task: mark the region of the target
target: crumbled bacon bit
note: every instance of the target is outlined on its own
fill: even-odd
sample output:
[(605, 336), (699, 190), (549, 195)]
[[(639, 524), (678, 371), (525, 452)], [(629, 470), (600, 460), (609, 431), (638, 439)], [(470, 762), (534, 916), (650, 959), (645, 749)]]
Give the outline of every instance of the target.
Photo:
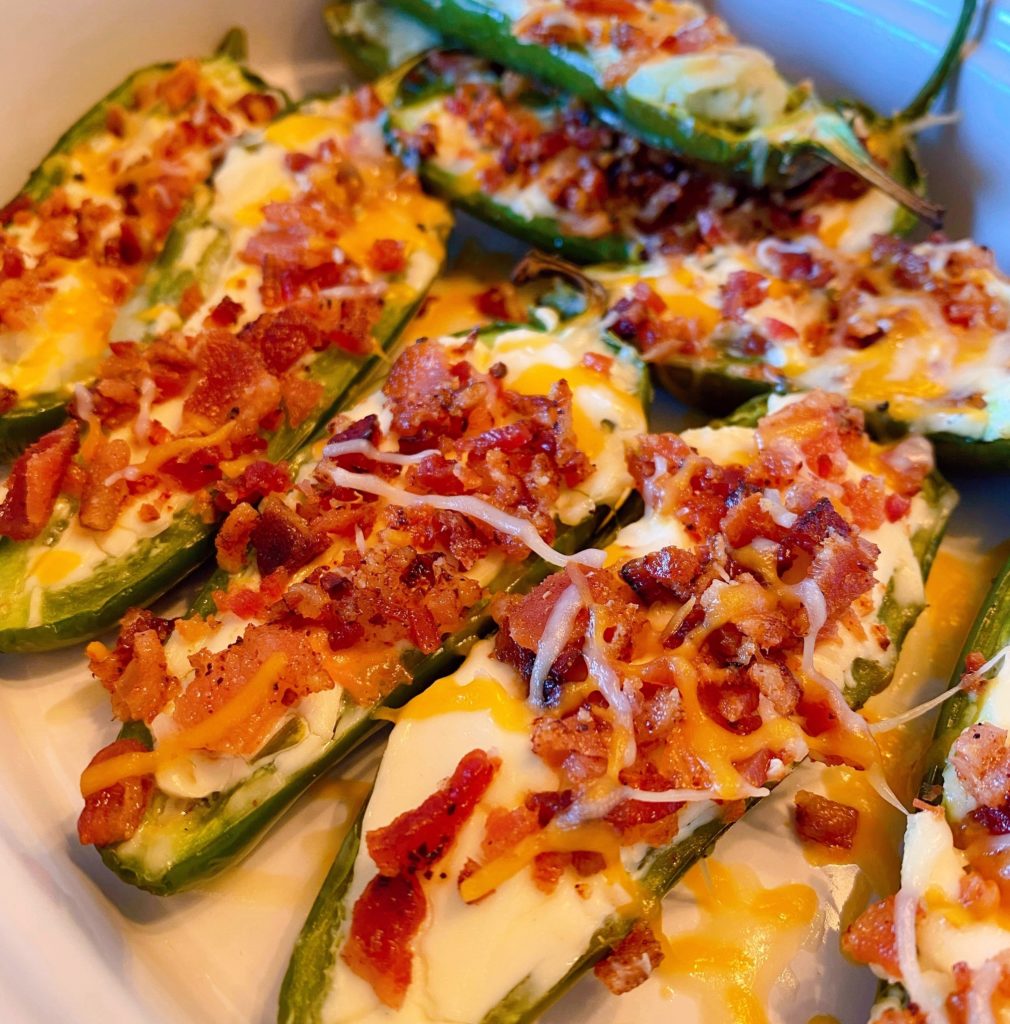
[(270, 495), (263, 501), (256, 521), (250, 525), (249, 539), (256, 554), (257, 566), (264, 577), (280, 567), (292, 572), (306, 563), (318, 552), (319, 544), (315, 542), (307, 525), (301, 517), (276, 496)]
[(513, 312), (515, 301), (514, 293), (505, 285), (494, 285), (474, 296), (473, 303), (480, 315), (494, 321), (508, 322), (517, 319)]
[(798, 790), (795, 799), (795, 820), (796, 830), (801, 839), (826, 846), (848, 850), (852, 848), (859, 821), (859, 811), (852, 807), (805, 790)]
[(847, 930), (842, 937), (842, 950), (849, 958), (859, 963), (877, 966), (883, 970), (890, 979), (901, 980), (901, 974), (897, 954), (894, 919), (894, 896), (890, 896), (870, 906)]
[(85, 479), (79, 509), (79, 519), (83, 526), (98, 531), (106, 531), (114, 526), (129, 494), (127, 481), (121, 477), (110, 483), (109, 478), (121, 473), (130, 463), (130, 449), (128, 443), (120, 438), (109, 440), (101, 438), (92, 456), (85, 466)]
[(379, 871), (355, 903), (348, 936), (340, 955), (354, 972), (368, 982), (385, 1005), (400, 1007), (412, 976), (413, 940), (425, 917), (426, 900), (420, 880), (444, 856), (491, 783), (500, 762), (478, 749), (463, 756), (450, 779), (417, 807), (400, 815), (391, 824), (366, 833), (366, 845)]
[(737, 318), (741, 313), (763, 302), (767, 295), (769, 280), (762, 275), (754, 272), (741, 270), (732, 272), (721, 290), (722, 300), (722, 312), (725, 317), (731, 319)]
[(701, 570), (701, 561), (695, 553), (674, 547), (667, 547), (625, 563), (620, 570), (620, 576), (635, 592), (641, 600), (647, 604), (672, 598), (682, 602), (690, 597), (693, 583)]
[[(154, 775), (147, 774), (124, 779), (87, 797), (77, 825), (79, 841), (84, 845), (106, 846), (127, 840), (133, 836), (143, 820), (154, 785)], [(148, 749), (139, 740), (123, 739), (111, 743), (98, 752), (89, 763), (89, 767), (120, 755), (144, 751)]]
[(380, 874), (392, 877), (400, 873), (422, 874), (443, 857), (489, 787), (500, 765), (499, 759), (489, 756), (485, 751), (477, 749), (466, 754), (457, 765), (452, 776), (432, 795), (415, 808), (400, 815), (388, 825), (368, 832), (365, 837), (368, 850)]
[(393, 274), (401, 273), (406, 268), (406, 259), (405, 242), (394, 239), (378, 239), (372, 245), (366, 257), (366, 263), (378, 273)]
[(218, 565), (229, 573), (239, 572), (245, 562), (247, 548), (254, 528), (259, 519), (259, 514), (249, 503), (241, 502), (229, 513), (215, 539)]
[(229, 296), (225, 296), (208, 314), (208, 320), (216, 327), (228, 327), (236, 324), (243, 311), (243, 305)]
[(72, 420), (31, 444), (14, 463), (8, 478), (6, 494), (0, 504), (0, 536), (5, 536), (17, 541), (30, 540), (39, 535), (49, 521), (73, 455), (77, 450), (79, 442), (78, 423)]
[(594, 966), (594, 974), (614, 995), (621, 995), (643, 984), (665, 957), (662, 949), (650, 926), (646, 922), (638, 921), (627, 935), (617, 944), (606, 957)]
[(955, 741), (951, 749), (949, 760), (966, 791), (979, 803), (988, 807), (998, 808), (1010, 799), (1010, 750), (1007, 746), (1007, 731), (989, 723), (977, 723), (966, 728)]
[(402, 873), (391, 877), (379, 874), (372, 878), (354, 904), (347, 938), (341, 951), (341, 957), (351, 970), (369, 984), (383, 1003), (394, 1009), (400, 1008), (412, 978), (413, 942), (426, 916), (427, 904), (420, 882), (415, 874)]

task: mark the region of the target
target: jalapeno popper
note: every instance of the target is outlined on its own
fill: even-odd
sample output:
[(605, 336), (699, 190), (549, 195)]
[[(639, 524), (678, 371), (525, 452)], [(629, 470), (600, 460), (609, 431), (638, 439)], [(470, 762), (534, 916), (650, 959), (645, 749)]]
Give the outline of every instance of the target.
[[(676, 152), (710, 169), (761, 185), (794, 186), (808, 179), (827, 161), (844, 166), (934, 223), (940, 211), (892, 178), (872, 158), (843, 113), (819, 101), (809, 83), (794, 85), (784, 80), (767, 54), (738, 42), (724, 22), (693, 3), (614, 0), (393, 0), (393, 4), (453, 41), (586, 100), (604, 118), (618, 123), (649, 144)], [(970, 22), (975, 7), (974, 0), (964, 5), (962, 20)]]
[(66, 417), (65, 406), (75, 383), (89, 380), (107, 349), (107, 338), (120, 308), (160, 250), (174, 220), (212, 170), (231, 140), (273, 118), (283, 98), (241, 68), (225, 46), (214, 58), (149, 67), (129, 77), (66, 132), (13, 201), (0, 211), (0, 456), (7, 459)]
[(648, 375), (631, 350), (609, 342), (593, 318), (548, 333), (522, 328), (417, 342), (397, 359), (382, 389), (336, 420), (320, 457), (303, 465), (295, 487), (269, 497), (256, 509), (246, 501), (235, 506), (217, 538), (219, 562), (232, 573), (215, 594), (213, 613), (166, 622), (144, 612), (130, 614), (113, 651), (94, 643), (88, 650), (94, 673), (110, 691), (116, 716), (138, 724), (96, 757), (81, 779), (87, 802), (78, 827), (82, 841), (99, 845), (106, 863), (128, 881), (162, 894), (183, 889), (238, 859), (305, 787), (376, 728), (379, 708), (399, 704), (449, 669), (489, 625), (488, 600), (494, 592), (529, 589), (554, 565), (604, 530), (632, 488), (623, 455), (625, 441), (643, 430)]
[(1010, 755), (1007, 739), (1010, 716), (1006, 703), (1010, 685), (1010, 568), (1006, 568), (995, 582), (966, 645), (953, 694), (940, 713), (934, 760), (916, 810), (907, 821), (899, 892), (865, 910), (843, 937), (843, 948), (853, 959), (870, 965), (888, 984), (870, 1017), (886, 1024), (948, 1024), (1004, 1020), (1010, 1004), (1006, 979), (1010, 964), (1010, 937), (1005, 926)]
[(379, 1020), (531, 1021), (591, 965), (616, 993), (641, 983), (663, 954), (648, 926), (660, 898), (746, 807), (809, 755), (872, 769), (878, 755), (864, 721), (850, 709), (888, 683), (902, 639), (923, 604), (923, 580), (951, 507), (950, 493), (930, 471), (918, 441), (877, 448), (862, 431), (860, 414), (837, 397), (817, 392), (730, 425), (639, 438), (629, 447), (629, 468), (648, 510), (642, 520), (624, 528), (601, 560), (573, 562), (525, 596), (502, 597), (493, 605), (500, 632), (475, 648), (461, 668), (406, 705), (397, 717), (364, 818), (345, 843), (303, 930), (283, 985), (279, 1018), (283, 1023)]
[(385, 152), (377, 119), (382, 106), (367, 88), (357, 93), (304, 106), (231, 151), (215, 177), (214, 203), (164, 269), (173, 282), (184, 268), (210, 262), (183, 292), (179, 306), (153, 304), (150, 317), (168, 331), (148, 341), (115, 343), (90, 388), (78, 387), (72, 420), (30, 446), (14, 464), (0, 508), (0, 572), (6, 582), (0, 600), (0, 651), (63, 647), (112, 627), (130, 605), (149, 603), (212, 551), (214, 524), (229, 507), (230, 493), (276, 487), (278, 476), (261, 468), (293, 454), (333, 410), (371, 359), (390, 345), (439, 270), (451, 219), (445, 206), (423, 194), (415, 177)]
[[(902, 207), (845, 171), (831, 167), (790, 195), (724, 182), (597, 120), (580, 102), (566, 99), (497, 66), (462, 53), (434, 51), (403, 75), (388, 113), (393, 143), (432, 189), (461, 208), (548, 251), (552, 249), (579, 263), (622, 262), (659, 253), (693, 252), (727, 240), (754, 241), (772, 234), (786, 238), (807, 232), (813, 223), (849, 245), (903, 226)], [(915, 166), (907, 135), (890, 126), (873, 139), (883, 160), (915, 180)]]
[(699, 255), (655, 261), (650, 268), (603, 269), (596, 276), (612, 291), (612, 329), (622, 338), (636, 342), (662, 382), (676, 394), (715, 411), (758, 391), (821, 388), (839, 391), (864, 410), (875, 427), (889, 432), (916, 431), (932, 437), (941, 458), (956, 466), (1005, 471), (1010, 464), (1010, 281), (995, 267), (991, 252), (970, 242), (929, 241), (918, 245), (879, 235), (866, 248), (844, 251), (809, 236), (785, 241), (772, 238), (748, 246), (730, 245)]

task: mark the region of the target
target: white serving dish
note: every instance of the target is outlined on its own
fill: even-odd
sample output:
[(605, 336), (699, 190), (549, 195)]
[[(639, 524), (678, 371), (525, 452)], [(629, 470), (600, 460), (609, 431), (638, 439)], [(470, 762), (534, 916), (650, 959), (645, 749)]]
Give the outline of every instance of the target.
[[(286, 820), (240, 870), (198, 892), (161, 901), (120, 884), (74, 836), (79, 770), (113, 732), (106, 701), (77, 650), (45, 656), (0, 657), (0, 893), (0, 1018), (7, 1024), (262, 1024), (274, 1020), (277, 991), (292, 943), (339, 841), (343, 787), (327, 781)], [(125, 73), (150, 61), (206, 52), (235, 23), (249, 29), (253, 67), (296, 92), (330, 87), (342, 77), (320, 22), (320, 0), (215, 0), (176, 0), (156, 6), (142, 0), (4, 0), (0, 58), (0, 120), (8, 140), (0, 157), (0, 195), (12, 194), (56, 135)], [(956, 0), (726, 0), (715, 5), (743, 34), (768, 47), (791, 74), (817, 76), (827, 94), (840, 89), (889, 110), (908, 100), (932, 64), (956, 15)], [(972, 231), (1010, 264), (1010, 184), (1005, 175), (1010, 149), (1004, 118), (1010, 86), (1010, 7), (1001, 0), (991, 6), (983, 40), (962, 71), (956, 92), (962, 120), (923, 137), (935, 197), (949, 205), (952, 232)], [(837, 952), (837, 913), (828, 907), (818, 933), (797, 956), (769, 1004), (770, 1019), (805, 1024), (815, 1012), (832, 1013), (846, 1024), (864, 1020), (874, 983), (867, 973), (844, 963)], [(844, 871), (818, 875), (790, 844), (786, 794), (778, 794), (720, 850), (720, 859), (748, 861), (769, 885), (785, 879), (808, 881), (843, 902), (851, 882)], [(995, 550), (1010, 533), (1006, 482), (968, 482), (947, 543), (976, 559), (974, 601), (980, 599)], [(668, 1002), (657, 983), (617, 1001), (588, 981), (548, 1014), (554, 1024), (704, 1019), (696, 1004)], [(950, 661), (960, 641), (945, 609), (939, 609), (915, 631), (918, 654), (906, 667), (905, 692), (939, 687), (947, 669), (931, 669), (929, 654)], [(659, 421), (673, 422), (674, 406), (664, 400)]]

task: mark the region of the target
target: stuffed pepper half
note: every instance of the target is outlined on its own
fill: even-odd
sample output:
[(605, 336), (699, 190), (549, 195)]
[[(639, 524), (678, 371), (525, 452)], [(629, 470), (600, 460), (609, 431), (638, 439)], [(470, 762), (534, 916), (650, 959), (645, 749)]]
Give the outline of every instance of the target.
[(641, 983), (663, 955), (649, 924), (663, 895), (743, 811), (808, 755), (873, 770), (878, 753), (863, 720), (852, 710), (889, 681), (903, 637), (923, 604), (923, 580), (951, 507), (950, 493), (929, 470), (928, 449), (915, 442), (877, 448), (863, 433), (860, 414), (835, 396), (815, 393), (728, 425), (640, 438), (629, 448), (629, 468), (646, 505), (646, 517), (622, 530), (600, 559), (571, 562), (528, 595), (499, 598), (492, 607), (500, 632), (475, 647), (461, 669), (406, 705), (398, 715), (363, 819), (344, 844), (297, 944), (281, 994), (281, 1022), (385, 1021), (530, 1022), (590, 966), (617, 993)]
[(37, 650), (69, 645), (112, 627), (131, 605), (149, 603), (212, 551), (214, 525), (228, 508), (227, 491), (258, 493), (277, 476), (260, 472), (263, 461), (276, 462), (292, 455), (334, 409), (372, 358), (390, 346), (439, 270), (451, 219), (445, 206), (423, 194), (415, 177), (385, 152), (377, 120), (382, 107), (370, 88), (335, 99), (316, 101), (272, 123), (261, 134), (233, 148), (216, 175), (214, 199), (199, 225), (190, 226), (183, 252), (173, 252), (160, 268), (170, 281), (187, 280), (176, 305), (154, 301), (149, 312), (167, 332), (148, 341), (115, 342), (93, 385), (77, 389), (72, 419), (30, 446), (14, 464), (0, 507), (0, 650)]
[[(622, 262), (661, 253), (691, 252), (723, 242), (758, 240), (771, 234), (788, 238), (816, 228), (822, 237), (852, 245), (907, 225), (904, 210), (889, 197), (869, 188), (849, 172), (830, 167), (789, 195), (718, 180), (667, 151), (656, 149), (599, 121), (580, 101), (567, 99), (498, 66), (459, 52), (432, 51), (401, 78), (388, 114), (393, 143), (433, 190), (471, 213), (548, 251), (554, 250), (579, 263)], [(907, 132), (890, 122), (869, 138), (881, 162), (913, 184), (919, 180)]]
[(107, 338), (119, 310), (162, 248), (173, 221), (206, 179), (232, 139), (271, 120), (284, 98), (245, 71), (230, 54), (237, 36), (232, 35), (214, 58), (149, 67), (132, 75), (79, 120), (60, 139), (17, 196), (0, 211), (0, 458), (8, 458), (62, 420), (75, 383), (89, 380), (107, 349)]
[[(846, 167), (928, 220), (936, 222), (940, 211), (894, 179), (874, 160), (854, 130), (849, 116), (819, 101), (808, 82), (797, 86), (782, 79), (769, 56), (753, 47), (740, 44), (724, 22), (695, 3), (630, 0), (393, 0), (393, 4), (452, 41), (586, 100), (603, 118), (616, 122), (651, 145), (672, 150), (718, 173), (733, 175), (757, 185), (795, 186), (807, 180), (828, 161)], [(967, 0), (947, 60), (955, 61), (974, 11), (974, 0)]]
[(515, 327), (415, 343), (396, 360), (383, 387), (332, 423), (328, 443), (300, 468), (296, 484), (255, 506), (237, 503), (217, 538), (219, 562), (227, 571), (204, 614), (166, 622), (146, 612), (130, 613), (114, 649), (93, 643), (88, 650), (94, 673), (111, 692), (114, 713), (128, 724), (123, 736), (96, 757), (81, 779), (86, 804), (78, 827), (82, 841), (100, 846), (106, 863), (126, 880), (162, 894), (190, 886), (238, 859), (305, 787), (377, 727), (380, 707), (397, 706), (451, 668), (491, 623), (487, 605), (493, 593), (525, 591), (609, 528), (632, 486), (624, 460), (625, 442), (644, 430), (648, 376), (632, 351), (608, 340), (594, 319), (550, 332)]
[(853, 959), (870, 965), (886, 982), (871, 1018), (879, 1024), (950, 1024), (1003, 1021), (1010, 1010), (1010, 933), (1006, 929), (1010, 803), (1010, 703), (1010, 566), (997, 579), (964, 650), (963, 671), (939, 720), (935, 758), (915, 812), (908, 817), (899, 892), (870, 907), (849, 929), (842, 946)]
[(911, 431), (927, 434), (950, 465), (1005, 472), (1010, 464), (1010, 283), (995, 266), (991, 252), (971, 242), (928, 241), (917, 245), (880, 234), (866, 246), (847, 250), (810, 235), (789, 240), (771, 238), (749, 245), (727, 245), (699, 255), (656, 260), (648, 268), (602, 269), (595, 275), (612, 291), (612, 329), (623, 339), (635, 342), (670, 390), (711, 410), (723, 409), (758, 391), (824, 388), (839, 391), (865, 411), (872, 427), (889, 433)]

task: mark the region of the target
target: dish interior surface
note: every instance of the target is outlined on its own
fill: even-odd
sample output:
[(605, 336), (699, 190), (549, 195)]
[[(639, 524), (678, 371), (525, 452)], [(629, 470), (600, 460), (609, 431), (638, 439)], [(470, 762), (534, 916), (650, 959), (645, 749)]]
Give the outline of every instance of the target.
[[(78, 847), (75, 832), (79, 771), (112, 732), (106, 695), (87, 673), (81, 650), (0, 659), (0, 868), (7, 909), (0, 921), (0, 1002), (5, 1022), (109, 1022), (253, 1024), (275, 1020), (277, 991), (293, 942), (342, 836), (348, 805), (361, 798), (372, 763), (368, 756), (321, 784), (238, 870), (196, 892), (164, 900), (130, 889), (104, 870), (94, 850)], [(43, 1), (6, 11), (0, 65), (0, 120), (8, 129), (0, 165), (0, 194), (11, 195), (60, 130), (123, 75), (150, 61), (208, 52), (232, 24), (248, 29), (251, 66), (297, 95), (334, 86), (343, 78), (322, 26), (319, 0), (178, 2), (158, 10), (139, 0)], [(954, 0), (725, 0), (714, 5), (744, 35), (769, 48), (790, 75), (814, 74), (827, 95), (855, 95), (889, 111), (909, 99), (928, 72), (957, 13)], [(844, 1024), (864, 1021), (875, 985), (870, 973), (845, 962), (838, 951), (839, 917), (857, 881), (854, 865), (820, 869), (806, 862), (788, 824), (792, 790), (818, 786), (820, 771), (806, 768), (743, 822), (719, 848), (718, 862), (749, 864), (765, 887), (797, 880), (818, 890), (823, 908), (809, 928), (791, 938), (765, 1009), (770, 1020), (804, 1024), (817, 1013), (831, 1013)], [(1002, 171), (1010, 160), (1010, 140), (998, 118), (1010, 91), (1010, 5), (993, 3), (983, 39), (961, 72), (954, 97), (962, 119), (924, 134), (923, 149), (935, 198), (948, 206), (951, 234), (973, 233), (1010, 267), (1010, 186)], [(902, 705), (942, 688), (992, 572), (1006, 552), (1008, 483), (954, 480), (962, 495), (929, 590), (932, 604), (906, 645), (897, 685), (886, 698)], [(589, 977), (546, 1016), (550, 1024), (714, 1019), (703, 1002), (653, 981), (618, 1000)], [(672, 896), (666, 923), (692, 930), (702, 916), (688, 895)], [(662, 430), (681, 423), (679, 406), (659, 395), (652, 424)], [(490, 249), (509, 245), (489, 231), (465, 223), (459, 233)]]

